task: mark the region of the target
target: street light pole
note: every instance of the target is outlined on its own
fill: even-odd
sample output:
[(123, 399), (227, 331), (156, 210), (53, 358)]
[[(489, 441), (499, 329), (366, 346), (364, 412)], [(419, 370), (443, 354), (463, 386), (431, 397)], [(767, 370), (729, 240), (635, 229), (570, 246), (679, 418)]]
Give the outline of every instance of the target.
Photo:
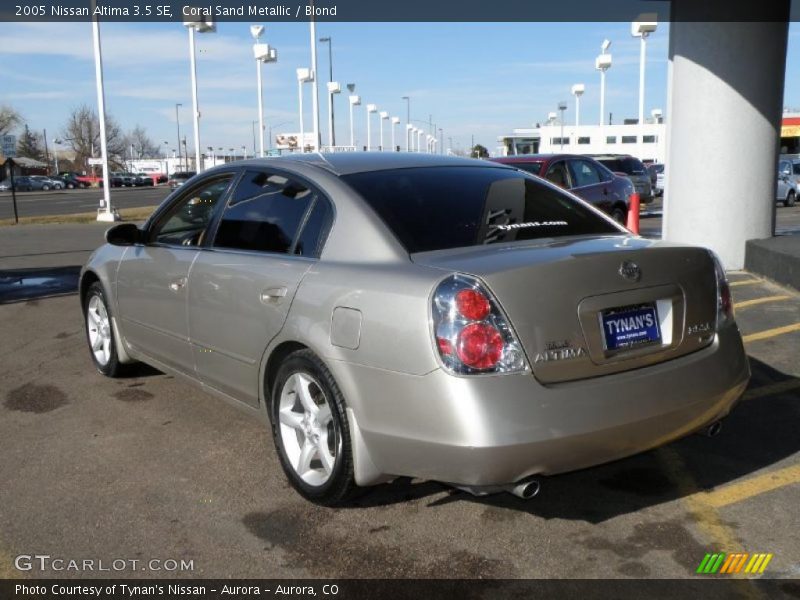
[[(606, 53), (611, 44), (610, 40), (606, 39), (601, 45), (601, 54), (596, 57), (595, 68), (600, 71), (601, 76), (600, 99), (600, 115), (601, 139), (603, 136), (603, 131), (605, 123), (605, 79), (607, 70), (612, 66), (612, 55)], [(602, 139), (602, 140), (605, 145), (605, 139)]]
[(350, 115), (350, 146), (355, 149), (354, 126), (354, 121), (353, 117), (354, 107), (360, 105), (361, 101), (360, 96), (356, 95), (349, 95)]
[(374, 104), (368, 104), (366, 113), (367, 119), (367, 141), (366, 150), (369, 151), (371, 150), (371, 114), (377, 112), (377, 106)]
[(314, 15), (314, 0), (310, 1), (312, 14), (310, 21), (311, 65), (312, 98), (313, 124), (314, 136), (313, 147), (314, 151), (319, 151), (320, 143), (319, 116), (317, 62), (317, 48), (316, 25)]
[(406, 101), (407, 105), (407, 109), (406, 132), (406, 151), (409, 152), (410, 134), (411, 129), (410, 124), (410, 106), (411, 100), (410, 96), (403, 96), (402, 99)]
[(198, 104), (197, 76), (196, 67), (196, 54), (195, 33), (213, 32), (215, 29), (211, 16), (204, 16), (202, 17), (189, 17), (184, 20), (184, 25), (189, 29), (190, 64), (193, 108), (194, 141), (195, 153), (195, 169), (198, 173), (203, 171), (203, 167), (200, 146), (200, 125), (199, 127), (200, 114)]
[(298, 83), (299, 103), (299, 110), (300, 138), (299, 144), (301, 152), (305, 152), (305, 141), (304, 137), (305, 133), (304, 126), (303, 103), (303, 83), (308, 82), (311, 76), (310, 69), (306, 68), (298, 68), (296, 71)]
[(645, 76), (646, 54), (646, 43), (647, 37), (657, 29), (657, 23), (653, 21), (649, 22), (637, 22), (631, 22), (631, 34), (635, 37), (640, 37), (641, 41), (640, 46), (640, 70), (639, 85), (638, 136), (638, 144), (640, 151), (640, 158), (643, 158), (644, 113), (645, 95)]
[(580, 99), (585, 91), (585, 84), (576, 84), (571, 87), (571, 92), (575, 97), (576, 101), (575, 108), (575, 126), (579, 128), (580, 122)]
[(264, 148), (264, 119), (263, 100), (262, 71), (261, 67), (262, 63), (270, 63), (277, 62), (277, 50), (271, 47), (267, 44), (260, 43), (260, 37), (264, 30), (264, 26), (251, 26), (250, 30), (252, 37), (256, 40), (253, 46), (254, 57), (256, 61), (257, 75), (259, 124), (260, 129), (259, 140), (260, 156), (264, 157), (265, 153)]
[(384, 138), (384, 121), (388, 119), (389, 115), (387, 111), (382, 111), (379, 113), (380, 121), (380, 142), (379, 151), (385, 151)]
[[(329, 86), (328, 86), (330, 98), (329, 99), (330, 103), (329, 134), (329, 145), (333, 147), (335, 144), (335, 120), (333, 98), (332, 94), (330, 91), (330, 85), (333, 81), (332, 45), (332, 37), (320, 37), (319, 42), (328, 43), (329, 53)], [(339, 91), (341, 91), (341, 87), (339, 85)]]
[[(98, 17), (96, 16), (92, 20), (93, 30), (93, 41), (98, 107), (98, 114), (100, 134), (102, 168), (104, 185), (103, 186), (103, 196), (97, 216), (97, 221), (112, 222), (118, 219), (111, 206), (106, 131), (104, 87), (103, 78), (101, 43)], [(93, 14), (96, 3), (92, 0)]]
[(391, 118), (392, 129), (391, 130), (392, 152), (394, 152), (397, 150), (395, 133), (396, 131), (396, 126), (400, 123), (400, 118), (395, 116)]
[(564, 112), (567, 108), (567, 104), (564, 100), (558, 103), (558, 109), (561, 113), (561, 117), (560, 122), (561, 122), (560, 145), (562, 151), (563, 151), (564, 141)]
[(334, 96), (341, 92), (341, 85), (337, 82), (332, 81), (327, 84), (329, 108), (328, 141), (331, 148), (335, 147), (334, 128)]
[(180, 103), (176, 103), (175, 106), (176, 114), (177, 136), (178, 162), (178, 170), (182, 170), (182, 157), (180, 145), (180, 129), (179, 112), (179, 108), (183, 105)]

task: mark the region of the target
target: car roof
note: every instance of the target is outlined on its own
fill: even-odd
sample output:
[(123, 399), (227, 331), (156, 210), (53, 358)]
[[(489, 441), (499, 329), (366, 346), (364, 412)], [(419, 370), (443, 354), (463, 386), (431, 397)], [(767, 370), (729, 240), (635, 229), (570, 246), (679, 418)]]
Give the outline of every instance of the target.
[(454, 166), (459, 167), (479, 166), (497, 168), (504, 168), (500, 164), (484, 160), (420, 153), (392, 152), (343, 152), (339, 153), (300, 153), (268, 158), (260, 158), (235, 162), (236, 166), (278, 166), (290, 162), (310, 164), (326, 170), (338, 176), (357, 173), (409, 168)]
[(503, 164), (509, 164), (525, 162), (547, 162), (564, 159), (578, 159), (595, 158), (590, 155), (563, 153), (542, 153), (540, 154), (532, 154), (512, 155), (501, 157), (492, 158), (491, 161)]

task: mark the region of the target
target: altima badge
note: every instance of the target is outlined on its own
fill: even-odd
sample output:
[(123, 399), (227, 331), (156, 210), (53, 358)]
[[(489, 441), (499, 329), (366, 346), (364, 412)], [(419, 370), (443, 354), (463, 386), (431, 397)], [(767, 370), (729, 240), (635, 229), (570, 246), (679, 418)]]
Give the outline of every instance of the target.
[(641, 277), (641, 270), (639, 266), (635, 263), (631, 261), (623, 261), (620, 266), (618, 273), (625, 279), (632, 282), (638, 282)]

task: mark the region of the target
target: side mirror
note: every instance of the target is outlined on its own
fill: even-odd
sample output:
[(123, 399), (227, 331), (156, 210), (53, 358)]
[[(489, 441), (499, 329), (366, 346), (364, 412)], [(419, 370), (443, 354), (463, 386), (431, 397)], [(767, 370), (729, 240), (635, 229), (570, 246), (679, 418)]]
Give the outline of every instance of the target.
[(105, 236), (107, 243), (117, 246), (129, 246), (141, 242), (141, 232), (135, 223), (121, 223), (110, 228), (106, 231)]

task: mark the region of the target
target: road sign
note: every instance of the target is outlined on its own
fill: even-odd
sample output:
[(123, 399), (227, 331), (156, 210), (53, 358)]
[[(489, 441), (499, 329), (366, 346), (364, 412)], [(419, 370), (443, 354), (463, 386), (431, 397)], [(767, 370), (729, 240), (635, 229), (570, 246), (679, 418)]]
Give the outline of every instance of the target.
[(99, 166), (103, 164), (103, 162), (102, 158), (88, 158), (86, 163), (90, 166)]
[(16, 157), (16, 147), (17, 139), (15, 135), (7, 134), (0, 137), (0, 146), (2, 150), (3, 155), (8, 158), (12, 158)]

